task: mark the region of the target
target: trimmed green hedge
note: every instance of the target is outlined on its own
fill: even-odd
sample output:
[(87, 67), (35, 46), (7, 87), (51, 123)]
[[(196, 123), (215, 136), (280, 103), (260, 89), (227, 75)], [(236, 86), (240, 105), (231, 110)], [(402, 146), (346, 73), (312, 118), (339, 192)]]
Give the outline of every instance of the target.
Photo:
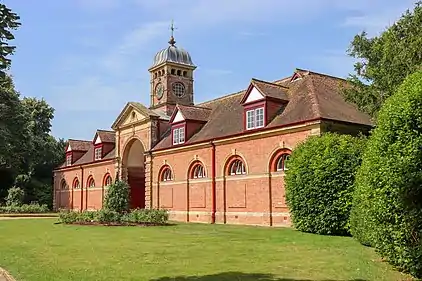
[(352, 235), (362, 243), (374, 246), (381, 256), (397, 267), (412, 274), (418, 278), (422, 277), (422, 70), (406, 78), (397, 93), (386, 101), (379, 113), (377, 127), (374, 131), (368, 143), (356, 180), (356, 188), (353, 203), (353, 210), (350, 218)]
[(43, 204), (44, 205), (34, 204), (22, 204), (24, 205), (20, 205), (0, 206), (0, 214), (27, 214), (42, 213), (46, 213), (50, 212), (50, 211), (47, 205)]
[(60, 222), (67, 224), (93, 224), (97, 223), (102, 224), (120, 224), (124, 225), (137, 224), (159, 224), (159, 225), (168, 223), (169, 214), (166, 210), (148, 209), (136, 209), (126, 213), (120, 213), (112, 210), (104, 209), (97, 211), (86, 211), (80, 212), (76, 211), (62, 210), (59, 213), (59, 218)]
[(111, 184), (108, 188), (104, 201), (104, 209), (113, 210), (113, 211), (121, 213), (129, 211), (130, 205), (130, 187), (126, 182), (122, 181), (116, 181), (115, 183)]
[(319, 234), (332, 235), (345, 235), (349, 233), (349, 217), (352, 201), (353, 185), (356, 172), (361, 162), (361, 154), (365, 146), (365, 139), (331, 133), (327, 133), (321, 136), (313, 136), (297, 146), (290, 157), (288, 170), (285, 177), (286, 189), (286, 198), (295, 228), (301, 231)]

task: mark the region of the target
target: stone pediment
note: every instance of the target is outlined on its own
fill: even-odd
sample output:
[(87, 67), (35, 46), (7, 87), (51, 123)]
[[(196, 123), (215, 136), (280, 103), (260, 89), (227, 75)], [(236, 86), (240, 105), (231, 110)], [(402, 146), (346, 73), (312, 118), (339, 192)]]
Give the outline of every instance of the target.
[(114, 130), (134, 124), (149, 120), (153, 117), (159, 117), (159, 115), (154, 112), (143, 105), (139, 103), (135, 102), (129, 102), (125, 106), (112, 126)]

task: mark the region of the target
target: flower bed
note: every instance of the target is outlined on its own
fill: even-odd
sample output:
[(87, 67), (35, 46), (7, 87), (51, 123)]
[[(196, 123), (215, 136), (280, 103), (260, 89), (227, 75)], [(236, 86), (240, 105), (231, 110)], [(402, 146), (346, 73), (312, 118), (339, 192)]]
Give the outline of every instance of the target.
[(136, 209), (129, 212), (121, 213), (107, 209), (103, 209), (98, 211), (85, 211), (81, 212), (77, 211), (61, 210), (59, 214), (59, 222), (66, 224), (91, 225), (120, 226), (152, 226), (167, 225), (169, 215), (166, 210), (148, 209)]

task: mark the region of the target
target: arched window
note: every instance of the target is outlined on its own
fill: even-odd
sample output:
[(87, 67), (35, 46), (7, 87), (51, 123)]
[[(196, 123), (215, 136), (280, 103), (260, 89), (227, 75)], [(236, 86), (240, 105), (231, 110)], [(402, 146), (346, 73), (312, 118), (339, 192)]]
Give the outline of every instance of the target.
[(87, 187), (91, 188), (95, 187), (95, 182), (93, 178), (94, 177), (90, 177), (88, 180), (87, 185)]
[(75, 178), (73, 182), (73, 188), (75, 189), (79, 189), (80, 187), (80, 183), (78, 179), (79, 178)]
[(187, 71), (183, 71), (183, 77), (187, 77)]
[(205, 169), (202, 163), (197, 163), (193, 165), (192, 168), (190, 175), (190, 177), (191, 179), (204, 178), (206, 177)]
[(171, 69), (171, 74), (174, 75), (176, 70), (175, 69)]
[(173, 179), (172, 171), (171, 171), (170, 167), (166, 166), (168, 167), (163, 168), (162, 172), (161, 173), (160, 180), (164, 182), (167, 181), (172, 181)]
[(229, 175), (242, 175), (246, 174), (246, 169), (243, 161), (239, 159), (236, 159), (230, 164), (229, 169)]
[(177, 70), (177, 75), (180, 76), (181, 76), (181, 70)]
[(105, 177), (104, 182), (104, 186), (110, 186), (112, 183), (112, 176), (111, 178), (110, 174), (107, 174)]
[(276, 166), (276, 171), (284, 171), (288, 170), (288, 161), (290, 157), (290, 154), (286, 153), (282, 153), (278, 158)]
[(67, 184), (65, 180), (64, 179), (61, 181), (61, 185), (60, 185), (62, 190), (68, 189), (67, 188)]

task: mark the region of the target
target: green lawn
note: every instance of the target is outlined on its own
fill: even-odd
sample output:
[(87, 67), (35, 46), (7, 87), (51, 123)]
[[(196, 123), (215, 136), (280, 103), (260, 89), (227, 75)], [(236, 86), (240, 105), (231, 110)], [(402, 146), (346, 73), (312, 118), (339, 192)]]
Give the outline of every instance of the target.
[(37, 281), (84, 280), (123, 280), (168, 281), (172, 280), (185, 281), (271, 281), (311, 281), (406, 280), (406, 276), (392, 270), (386, 263), (381, 262), (373, 250), (362, 246), (350, 238), (320, 236), (302, 233), (289, 229), (218, 225), (183, 224), (163, 227), (118, 227), (74, 226), (54, 224), (58, 219), (17, 219), (15, 220), (0, 220), (0, 266), (6, 269), (19, 280)]

